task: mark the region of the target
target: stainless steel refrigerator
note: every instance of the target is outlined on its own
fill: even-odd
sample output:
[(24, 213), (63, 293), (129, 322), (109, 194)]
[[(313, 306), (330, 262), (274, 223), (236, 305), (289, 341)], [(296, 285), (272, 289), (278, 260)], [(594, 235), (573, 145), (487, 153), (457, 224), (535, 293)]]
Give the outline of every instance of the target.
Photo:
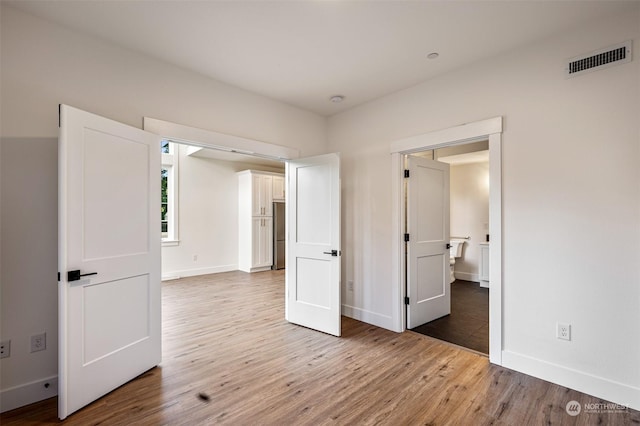
[(272, 269), (276, 270), (285, 268), (285, 202), (273, 202), (273, 209), (273, 262)]

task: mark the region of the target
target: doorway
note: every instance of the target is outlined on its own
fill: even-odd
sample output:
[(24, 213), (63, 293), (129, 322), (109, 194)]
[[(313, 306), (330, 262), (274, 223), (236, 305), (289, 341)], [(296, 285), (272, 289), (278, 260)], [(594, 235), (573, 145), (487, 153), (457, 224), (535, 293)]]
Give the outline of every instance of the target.
[(502, 189), (501, 174), (502, 116), (471, 123), (393, 141), (391, 145), (392, 177), (392, 249), (393, 257), (392, 262), (394, 289), (393, 297), (394, 305), (393, 317), (398, 331), (406, 331), (406, 318), (405, 299), (406, 295), (405, 265), (406, 259), (404, 233), (405, 204), (404, 195), (404, 155), (411, 154), (422, 151), (466, 144), (485, 140), (489, 140), (490, 162), (489, 178), (490, 190), (490, 210), (489, 233), (491, 237), (491, 249), (488, 265), (491, 281), (489, 291), (489, 361), (495, 364), (502, 365), (502, 202), (501, 197)]
[[(408, 328), (415, 332), (454, 344), (488, 356), (489, 348), (489, 276), (484, 270), (483, 261), (488, 253), (489, 245), (489, 159), (488, 140), (415, 153), (410, 157), (420, 157), (443, 164), (449, 164), (449, 182), (446, 186), (449, 190), (449, 219), (447, 232), (450, 249), (445, 254), (445, 279), (448, 296), (446, 309), (440, 313), (432, 309), (432, 315), (421, 321), (413, 321), (412, 304), (408, 305)], [(422, 221), (429, 220), (427, 211), (415, 220)], [(412, 193), (408, 193), (408, 203), (413, 206)], [(432, 194), (426, 201), (433, 206), (434, 202)], [(413, 184), (413, 176), (408, 179), (407, 185)], [(410, 255), (407, 260), (410, 264), (415, 258)], [(413, 298), (411, 287), (406, 292)], [(408, 269), (408, 274), (416, 269)], [(411, 230), (412, 241), (414, 236)], [(408, 167), (412, 174), (412, 168)]]
[[(162, 199), (162, 279), (168, 280), (193, 276), (233, 271), (238, 269), (252, 272), (271, 269), (273, 248), (272, 229), (276, 218), (274, 209), (260, 211), (257, 230), (253, 228), (253, 218), (247, 208), (242, 209), (251, 195), (252, 182), (246, 182), (246, 177), (259, 176), (260, 189), (264, 195), (261, 202), (270, 204), (277, 202), (284, 204), (284, 162), (237, 153), (197, 147), (181, 142), (176, 143), (165, 138), (167, 152), (162, 155), (163, 168)], [(280, 184), (280, 197), (276, 193), (276, 179)], [(252, 252), (254, 238), (256, 242), (256, 254)]]
[(285, 174), (287, 196), (286, 219), (286, 262), (289, 266), (285, 273), (286, 300), (285, 307), (285, 319), (289, 322), (338, 336), (341, 332), (340, 278), (341, 274), (340, 216), (340, 154), (334, 153), (301, 158), (297, 149), (191, 127), (156, 119), (145, 117), (143, 123), (145, 130), (173, 141), (201, 147), (283, 161), (286, 163)]

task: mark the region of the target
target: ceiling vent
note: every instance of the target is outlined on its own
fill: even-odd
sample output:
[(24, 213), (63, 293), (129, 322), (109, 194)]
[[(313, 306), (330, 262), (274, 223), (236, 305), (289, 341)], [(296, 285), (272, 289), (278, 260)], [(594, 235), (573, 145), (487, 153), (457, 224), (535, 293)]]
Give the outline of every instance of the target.
[(569, 59), (565, 68), (565, 74), (567, 78), (584, 74), (584, 73), (626, 63), (631, 62), (632, 58), (632, 41), (630, 40), (625, 42), (621, 43), (583, 55)]

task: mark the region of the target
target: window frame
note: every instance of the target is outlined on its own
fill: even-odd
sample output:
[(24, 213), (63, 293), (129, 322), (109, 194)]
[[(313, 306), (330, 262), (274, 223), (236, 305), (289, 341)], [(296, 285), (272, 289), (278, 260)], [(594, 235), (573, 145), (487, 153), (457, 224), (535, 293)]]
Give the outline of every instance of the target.
[(161, 152), (161, 169), (167, 169), (167, 237), (163, 236), (161, 239), (163, 247), (168, 246), (176, 246), (180, 243), (179, 236), (179, 182), (179, 154), (179, 147), (177, 144), (167, 140), (163, 140), (163, 143), (168, 141), (169, 153)]

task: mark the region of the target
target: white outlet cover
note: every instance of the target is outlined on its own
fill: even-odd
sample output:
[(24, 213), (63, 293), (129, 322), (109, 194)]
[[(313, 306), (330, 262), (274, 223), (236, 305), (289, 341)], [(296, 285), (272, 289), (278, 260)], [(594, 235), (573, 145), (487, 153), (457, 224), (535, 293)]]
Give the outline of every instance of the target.
[(40, 334), (31, 336), (31, 344), (30, 351), (31, 353), (45, 350), (46, 348), (46, 333), (42, 333)]
[(559, 339), (570, 341), (571, 339), (571, 325), (569, 324), (557, 323), (556, 336)]

